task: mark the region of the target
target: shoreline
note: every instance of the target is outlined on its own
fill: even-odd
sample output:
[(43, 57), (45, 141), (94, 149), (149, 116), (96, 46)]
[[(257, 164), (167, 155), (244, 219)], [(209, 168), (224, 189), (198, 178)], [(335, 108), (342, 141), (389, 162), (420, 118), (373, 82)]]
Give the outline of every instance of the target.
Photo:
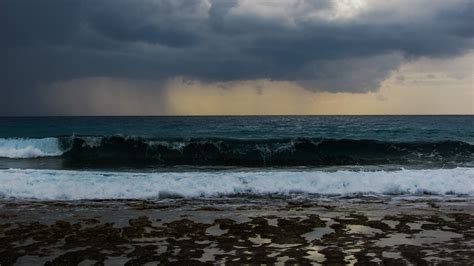
[(121, 264), (134, 265), (179, 262), (197, 264), (226, 263), (255, 263), (278, 264), (286, 263), (351, 264), (359, 263), (408, 264), (450, 263), (467, 264), (474, 260), (474, 251), (470, 248), (474, 243), (474, 197), (441, 197), (428, 196), (424, 197), (346, 198), (328, 199), (248, 198), (134, 200), (57, 201), (0, 200), (0, 265), (58, 264), (108, 265)]

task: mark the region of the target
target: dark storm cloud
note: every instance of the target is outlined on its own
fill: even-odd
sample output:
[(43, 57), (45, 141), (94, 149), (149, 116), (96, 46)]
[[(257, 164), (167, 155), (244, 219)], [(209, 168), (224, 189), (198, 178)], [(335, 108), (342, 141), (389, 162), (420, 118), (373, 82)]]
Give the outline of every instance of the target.
[[(398, 11), (380, 1), (368, 1), (369, 8), (360, 12), (354, 19), (330, 15), (337, 9), (337, 1), (249, 1), (246, 6), (236, 0), (97, 0), (0, 0), (0, 43), (1, 53), (0, 78), (2, 94), (0, 113), (7, 114), (23, 108), (27, 111), (39, 104), (35, 98), (42, 94), (41, 87), (55, 81), (101, 76), (158, 81), (178, 76), (182, 76), (207, 81), (226, 81), (264, 79), (295, 81), (312, 90), (363, 92), (377, 89), (380, 82), (405, 59), (422, 57), (447, 57), (462, 54), (473, 47), (472, 1), (399, 1)], [(18, 99), (23, 100), (24, 107), (19, 108)], [(404, 15), (414, 11), (414, 16)]]

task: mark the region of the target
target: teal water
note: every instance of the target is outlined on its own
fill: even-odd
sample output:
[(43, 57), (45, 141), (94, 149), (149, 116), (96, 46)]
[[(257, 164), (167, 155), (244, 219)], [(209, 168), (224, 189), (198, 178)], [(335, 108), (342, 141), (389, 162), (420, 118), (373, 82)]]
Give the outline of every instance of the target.
[(233, 117), (70, 117), (0, 118), (0, 198), (62, 200), (143, 198), (182, 197), (211, 197), (279, 194), (303, 196), (313, 195), (426, 195), (474, 195), (473, 171), (474, 167), (474, 116), (237, 116)]
[(474, 116), (470, 115), (462, 116), (230, 116), (198, 117), (70, 117), (0, 118), (0, 138), (39, 138), (77, 135), (92, 136), (108, 136), (117, 135), (139, 137), (151, 139), (174, 138), (218, 138), (261, 139), (295, 138), (302, 137), (308, 138), (357, 139), (367, 139), (387, 141), (424, 141), (453, 140), (474, 143)]
[(474, 163), (474, 116), (237, 116), (191, 117), (36, 117), (0, 118), (0, 168), (117, 169), (129, 168), (154, 169), (180, 166), (191, 167), (304, 167), (391, 166), (424, 168), (471, 167)]

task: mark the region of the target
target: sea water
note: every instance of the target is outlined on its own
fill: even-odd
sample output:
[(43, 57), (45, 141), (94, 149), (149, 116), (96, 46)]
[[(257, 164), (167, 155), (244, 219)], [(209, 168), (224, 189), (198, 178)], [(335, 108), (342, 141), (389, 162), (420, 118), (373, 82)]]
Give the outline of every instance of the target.
[(299, 196), (383, 195), (446, 194), (474, 195), (474, 116), (249, 116), (211, 117), (72, 117), (0, 118), (0, 198), (67, 200), (88, 199), (159, 198), (170, 196), (187, 197), (210, 197), (270, 195)]

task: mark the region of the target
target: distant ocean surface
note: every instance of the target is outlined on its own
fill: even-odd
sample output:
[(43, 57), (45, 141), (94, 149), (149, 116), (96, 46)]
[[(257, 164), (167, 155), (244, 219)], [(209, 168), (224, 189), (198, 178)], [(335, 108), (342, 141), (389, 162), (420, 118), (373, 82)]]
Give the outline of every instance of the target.
[(27, 199), (72, 199), (159, 198), (168, 195), (187, 197), (218, 197), (236, 195), (265, 195), (270, 194), (291, 195), (404, 194), (451, 194), (474, 195), (474, 116), (263, 116), (173, 117), (0, 117), (0, 197)]

